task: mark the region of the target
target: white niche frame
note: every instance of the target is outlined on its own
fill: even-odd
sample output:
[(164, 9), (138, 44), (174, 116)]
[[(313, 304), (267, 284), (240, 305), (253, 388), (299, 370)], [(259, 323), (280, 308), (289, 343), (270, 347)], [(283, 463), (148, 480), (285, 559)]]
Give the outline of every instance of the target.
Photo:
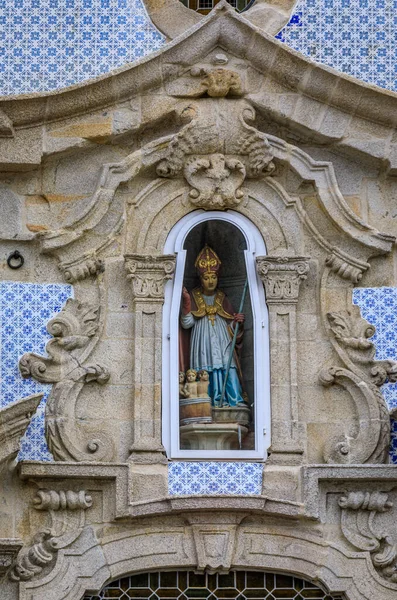
[[(214, 460), (266, 460), (271, 440), (270, 366), (269, 349), (269, 320), (263, 285), (256, 271), (256, 256), (266, 256), (266, 246), (258, 229), (249, 219), (233, 211), (224, 212), (197, 210), (185, 216), (173, 227), (168, 236), (164, 248), (164, 254), (176, 254), (175, 278), (165, 284), (165, 298), (163, 310), (162, 351), (162, 441), (169, 458), (197, 460), (209, 459)], [(193, 228), (208, 220), (224, 221), (232, 224), (240, 230), (245, 239), (247, 248), (244, 252), (253, 314), (254, 372), (255, 450), (180, 450), (179, 417), (179, 391), (178, 376), (179, 370), (178, 347), (178, 334), (181, 296), (186, 256), (184, 246), (186, 238)]]

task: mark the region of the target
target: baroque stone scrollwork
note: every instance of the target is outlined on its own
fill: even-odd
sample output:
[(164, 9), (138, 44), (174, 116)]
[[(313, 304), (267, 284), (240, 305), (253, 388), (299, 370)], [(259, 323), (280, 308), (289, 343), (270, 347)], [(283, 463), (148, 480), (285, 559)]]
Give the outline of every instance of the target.
[(100, 259), (99, 259), (95, 253), (89, 256), (85, 256), (75, 261), (68, 263), (61, 263), (59, 267), (63, 274), (64, 278), (68, 283), (73, 284), (86, 278), (91, 276), (95, 276), (104, 271), (104, 262)]
[(48, 511), (52, 526), (44, 528), (33, 536), (32, 544), (21, 549), (9, 572), (9, 578), (13, 581), (29, 581), (38, 576), (47, 568), (53, 568), (59, 550), (67, 547), (77, 539), (83, 530), (85, 523), (85, 511), (92, 506), (92, 498), (82, 490), (78, 492), (69, 491), (40, 489), (33, 501), (34, 509), (41, 511)]
[(375, 334), (375, 328), (362, 318), (358, 307), (352, 306), (352, 311), (330, 312), (325, 315), (335, 348), (346, 367), (333, 367), (322, 370), (319, 377), (320, 383), (325, 386), (338, 385), (347, 391), (354, 401), (359, 418), (359, 427), (356, 435), (352, 436), (344, 433), (337, 439), (331, 439), (324, 445), (324, 456), (326, 462), (349, 463), (360, 462), (381, 463), (387, 461), (390, 436), (390, 420), (387, 406), (383, 397), (378, 388), (387, 380), (394, 382), (397, 380), (397, 363), (391, 360), (375, 361), (375, 347), (370, 338)]
[(34, 536), (31, 546), (26, 549), (22, 549), (18, 556), (9, 573), (9, 578), (13, 581), (28, 581), (41, 573), (46, 566), (53, 562), (59, 549), (57, 542), (56, 537), (52, 535), (51, 530), (45, 529)]
[(54, 384), (46, 406), (46, 436), (49, 448), (56, 460), (107, 460), (113, 455), (113, 444), (102, 432), (87, 440), (84, 450), (79, 448), (80, 444), (84, 439), (70, 426), (74, 419), (74, 409), (79, 393), (84, 385), (93, 382), (103, 385), (109, 380), (110, 374), (106, 368), (97, 364), (85, 364), (85, 360), (97, 341), (96, 336), (99, 324), (99, 306), (79, 301), (75, 299), (69, 299), (61, 312), (48, 322), (47, 330), (54, 337), (46, 345), (47, 357), (32, 353), (27, 353), (20, 359), (19, 366), (23, 378), (32, 377), (40, 382)]
[(370, 552), (372, 563), (381, 576), (393, 583), (397, 583), (397, 546), (390, 535), (381, 530), (376, 521), (376, 516), (388, 511), (393, 507), (393, 503), (389, 500), (388, 494), (378, 491), (370, 492), (359, 491), (351, 492), (339, 498), (339, 505), (341, 509), (341, 529), (346, 539), (358, 550)]
[(257, 269), (259, 276), (263, 282), (265, 287), (267, 303), (296, 303), (298, 300), (300, 285), (302, 281), (306, 279), (309, 271), (309, 259), (304, 257), (276, 257), (266, 256), (257, 258)]
[(362, 279), (363, 273), (369, 268), (369, 264), (357, 261), (354, 265), (351, 257), (342, 258), (342, 257), (333, 252), (326, 258), (325, 262), (331, 271), (339, 275), (342, 279), (346, 279), (356, 283)]
[(225, 98), (232, 89), (236, 95), (241, 94), (238, 74), (222, 69), (210, 71), (202, 83), (201, 94), (205, 93), (213, 97), (183, 106), (180, 115), (183, 127), (169, 142), (166, 155), (157, 166), (157, 174), (161, 177), (173, 178), (182, 174), (191, 187), (188, 197), (190, 202), (195, 206), (207, 209), (222, 209), (235, 207), (241, 202), (245, 195), (242, 185), (246, 177), (254, 178), (271, 174), (274, 169), (273, 154), (266, 136), (247, 122), (255, 119), (255, 111), (246, 100), (229, 100)]
[(375, 333), (375, 327), (367, 322), (366, 320), (356, 313), (347, 311), (343, 312), (331, 312), (327, 314), (328, 321), (331, 329), (338, 344), (347, 353), (349, 360), (367, 373), (373, 383), (378, 386), (383, 385), (386, 381), (397, 382), (397, 362), (392, 360), (378, 361), (374, 359), (376, 350), (374, 344), (369, 338), (373, 337)]
[(167, 280), (172, 279), (175, 267), (175, 257), (171, 255), (156, 256), (140, 255), (125, 255), (125, 266), (127, 273), (127, 279), (131, 281), (134, 298), (138, 300), (158, 300), (162, 301), (164, 298), (164, 286)]

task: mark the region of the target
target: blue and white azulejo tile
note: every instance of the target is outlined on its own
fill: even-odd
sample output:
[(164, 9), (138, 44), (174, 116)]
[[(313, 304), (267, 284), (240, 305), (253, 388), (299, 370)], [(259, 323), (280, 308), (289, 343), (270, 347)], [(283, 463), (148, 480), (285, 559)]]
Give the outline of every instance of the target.
[(158, 49), (165, 43), (165, 39), (150, 21), (142, 0), (0, 0), (0, 95), (17, 94), (52, 90), (66, 87), (111, 71)]
[(168, 467), (168, 485), (169, 495), (261, 495), (262, 486), (263, 464), (257, 463), (205, 461), (195, 462), (176, 461), (170, 463)]
[(276, 37), (286, 44), (317, 62), (322, 63), (369, 83), (392, 90), (397, 90), (397, 0), (298, 0), (294, 13), (289, 22)]
[(48, 451), (44, 435), (44, 415), (45, 405), (51, 386), (37, 382), (32, 378), (23, 379), (19, 371), (18, 364), (22, 355), (27, 352), (34, 352), (45, 355), (45, 345), (51, 337), (46, 330), (46, 325), (53, 315), (60, 312), (67, 299), (72, 296), (73, 289), (71, 285), (61, 284), (41, 284), (6, 282), (2, 281), (0, 285), (0, 407), (4, 407), (10, 403), (34, 393), (44, 392), (44, 397), (31, 421), (26, 433), (21, 442), (21, 448), (18, 459), (45, 460), (52, 460), (52, 456)]

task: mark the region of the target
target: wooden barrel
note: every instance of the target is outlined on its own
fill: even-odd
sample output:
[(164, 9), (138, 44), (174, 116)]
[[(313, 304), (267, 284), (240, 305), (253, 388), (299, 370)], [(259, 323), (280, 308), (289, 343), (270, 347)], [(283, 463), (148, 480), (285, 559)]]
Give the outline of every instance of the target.
[(194, 423), (198, 423), (200, 424), (212, 422), (212, 412), (211, 399), (209, 398), (194, 398), (180, 399), (180, 425), (188, 425)]

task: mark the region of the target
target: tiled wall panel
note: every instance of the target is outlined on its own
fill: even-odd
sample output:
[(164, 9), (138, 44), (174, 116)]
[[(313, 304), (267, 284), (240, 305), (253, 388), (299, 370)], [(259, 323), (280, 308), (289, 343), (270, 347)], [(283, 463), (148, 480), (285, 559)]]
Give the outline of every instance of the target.
[(164, 38), (149, 20), (142, 0), (0, 0), (0, 95), (17, 94), (41, 91), (48, 91), (68, 86), (97, 76), (136, 60), (164, 45)]
[(288, 24), (276, 37), (291, 47), (317, 62), (323, 63), (366, 82), (388, 89), (397, 90), (397, 0), (299, 0)]
[(169, 495), (220, 495), (224, 494), (237, 495), (260, 495), (262, 487), (263, 464), (254, 463), (205, 461), (195, 462), (178, 461), (169, 463), (168, 478)]
[(46, 324), (54, 314), (60, 312), (68, 297), (72, 296), (72, 287), (64, 284), (40, 284), (1, 282), (0, 287), (0, 407), (37, 392), (44, 391), (45, 395), (35, 414), (21, 443), (21, 450), (18, 459), (47, 460), (53, 460), (48, 451), (44, 435), (44, 417), (45, 401), (52, 386), (38, 383), (33, 378), (23, 379), (19, 371), (18, 364), (20, 357), (27, 352), (35, 352), (44, 355), (46, 342), (51, 338), (46, 329)]

